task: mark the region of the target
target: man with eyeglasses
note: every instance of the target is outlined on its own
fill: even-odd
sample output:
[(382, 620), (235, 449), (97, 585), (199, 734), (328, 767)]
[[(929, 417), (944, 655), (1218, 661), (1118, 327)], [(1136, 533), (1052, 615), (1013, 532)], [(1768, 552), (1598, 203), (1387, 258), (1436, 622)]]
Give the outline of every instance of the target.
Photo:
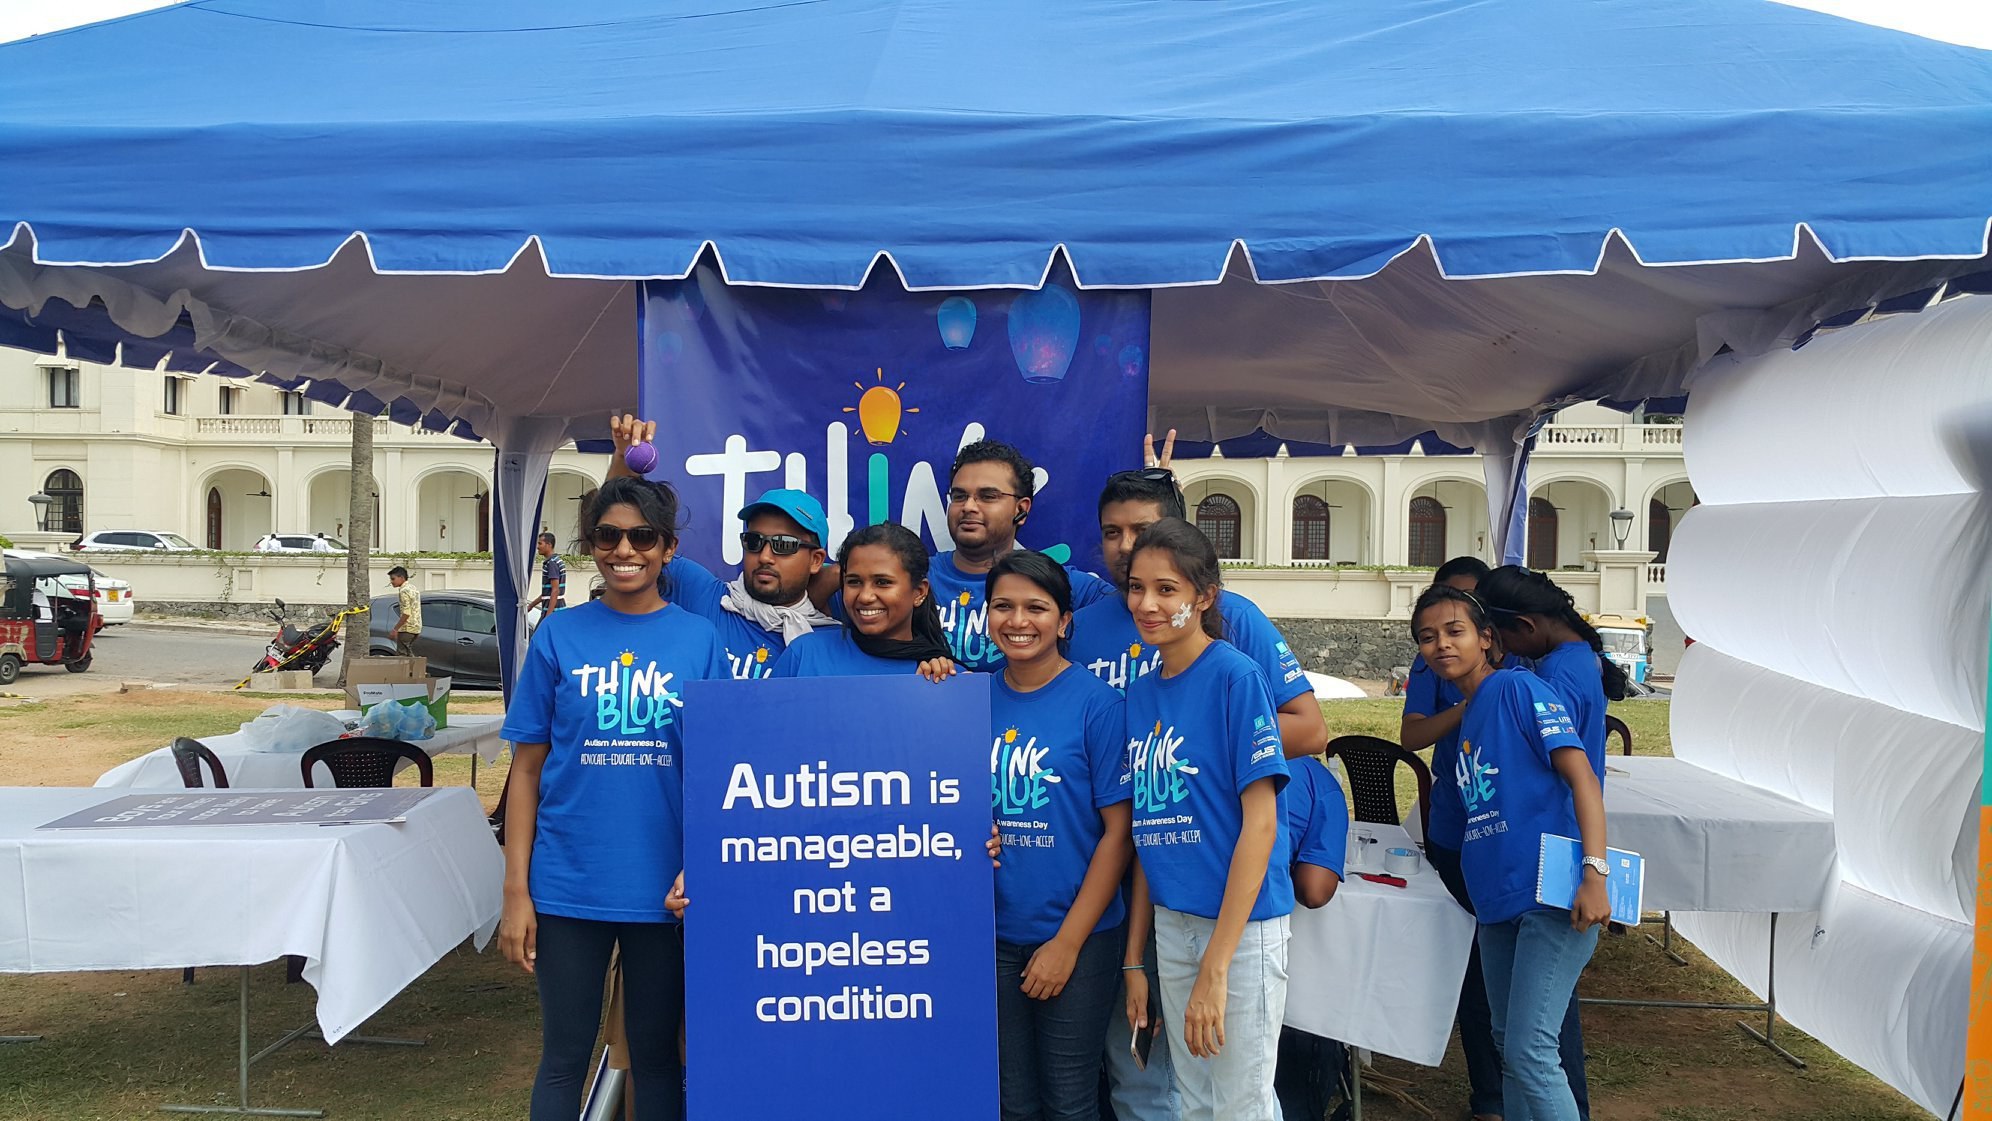
[[(1017, 549), (1016, 533), (1028, 518), (1035, 496), (1034, 466), (1014, 447), (997, 441), (983, 440), (970, 443), (959, 450), (951, 469), (946, 523), (955, 549), (934, 555), (928, 577), (957, 664), (962, 669), (993, 671), (1005, 662), (988, 630), (985, 597), (986, 578), (997, 559)], [(1092, 573), (1067, 565), (1075, 610), (1112, 595), (1113, 586)]]
[[(662, 576), (667, 600), (709, 620), (718, 632), (733, 678), (745, 680), (764, 679), (787, 644), (817, 628), (840, 625), (811, 602), (811, 587), (825, 568), (828, 520), (818, 500), (799, 490), (771, 489), (739, 511), (743, 553), (741, 574), (727, 583), (681, 553), (667, 564)], [(634, 442), (654, 439), (655, 425), (624, 416), (611, 418), (611, 433), (617, 447), (608, 476), (632, 475), (621, 454)]]

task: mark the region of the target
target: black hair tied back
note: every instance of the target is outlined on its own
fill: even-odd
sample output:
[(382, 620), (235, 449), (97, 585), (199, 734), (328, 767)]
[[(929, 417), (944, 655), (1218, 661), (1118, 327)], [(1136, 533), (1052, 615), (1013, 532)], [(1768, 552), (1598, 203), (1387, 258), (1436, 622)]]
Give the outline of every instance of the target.
[(1531, 615), (1561, 622), (1568, 626), (1598, 654), (1603, 691), (1609, 700), (1623, 700), (1629, 694), (1625, 669), (1604, 655), (1601, 636), (1576, 608), (1572, 596), (1544, 574), (1518, 565), (1509, 565), (1492, 570), (1478, 584), (1478, 594), (1487, 607), (1497, 615), (1516, 616)]

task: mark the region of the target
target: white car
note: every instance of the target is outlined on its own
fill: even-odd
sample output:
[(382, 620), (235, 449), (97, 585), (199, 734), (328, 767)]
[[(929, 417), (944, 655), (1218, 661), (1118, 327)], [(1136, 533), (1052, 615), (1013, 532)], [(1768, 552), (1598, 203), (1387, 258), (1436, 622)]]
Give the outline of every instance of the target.
[(143, 550), (162, 551), (197, 551), (198, 547), (178, 534), (161, 531), (127, 530), (94, 531), (77, 539), (68, 546), (74, 552)]
[[(135, 615), (134, 597), (130, 583), (122, 579), (108, 576), (92, 568), (95, 591), (98, 602), (98, 612), (105, 626), (129, 623)], [(44, 594), (59, 595), (64, 594), (79, 598), (90, 596), (92, 582), (81, 576), (66, 575), (46, 578), (40, 582)], [(4, 550), (4, 556), (24, 558), (53, 558), (52, 554), (23, 550)]]
[(258, 552), (293, 554), (320, 552), (347, 553), (347, 546), (336, 539), (326, 537), (325, 542), (330, 548), (320, 549), (317, 544), (318, 540), (315, 534), (270, 534), (259, 541), (255, 547)]

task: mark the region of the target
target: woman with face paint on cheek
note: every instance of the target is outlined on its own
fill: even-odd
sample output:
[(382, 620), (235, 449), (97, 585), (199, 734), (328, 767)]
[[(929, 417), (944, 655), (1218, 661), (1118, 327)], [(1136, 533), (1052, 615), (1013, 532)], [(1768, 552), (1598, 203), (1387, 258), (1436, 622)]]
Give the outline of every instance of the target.
[(1287, 838), (1280, 827), (1278, 793), (1289, 777), (1270, 687), (1258, 664), (1222, 639), (1218, 557), (1204, 534), (1182, 519), (1166, 518), (1143, 531), (1134, 546), (1125, 594), (1142, 642), (1161, 650), (1161, 668), (1130, 682), (1127, 689), (1128, 761), (1134, 796), (1133, 830), (1137, 858), (1124, 969), (1128, 1023), (1138, 1033), (1147, 1027), (1147, 982), (1139, 963), (1151, 923), (1154, 927), (1164, 1019), (1185, 1121), (1270, 1121), (1278, 1115), (1272, 1076), (1285, 1003), (1288, 918), (1294, 906)]

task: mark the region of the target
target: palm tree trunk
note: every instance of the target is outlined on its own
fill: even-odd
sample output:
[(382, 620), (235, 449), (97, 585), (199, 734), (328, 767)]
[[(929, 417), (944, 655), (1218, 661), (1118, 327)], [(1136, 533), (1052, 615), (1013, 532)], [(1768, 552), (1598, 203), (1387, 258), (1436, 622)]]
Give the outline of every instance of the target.
[[(375, 418), (361, 413), (353, 413), (351, 427), (346, 604), (350, 606), (368, 603), (370, 597), (370, 557), (374, 532), (376, 483), (373, 472)], [(369, 652), (370, 616), (359, 615), (348, 618), (343, 639), (343, 654), (340, 672), (340, 686), (345, 686), (353, 659), (366, 657)]]

